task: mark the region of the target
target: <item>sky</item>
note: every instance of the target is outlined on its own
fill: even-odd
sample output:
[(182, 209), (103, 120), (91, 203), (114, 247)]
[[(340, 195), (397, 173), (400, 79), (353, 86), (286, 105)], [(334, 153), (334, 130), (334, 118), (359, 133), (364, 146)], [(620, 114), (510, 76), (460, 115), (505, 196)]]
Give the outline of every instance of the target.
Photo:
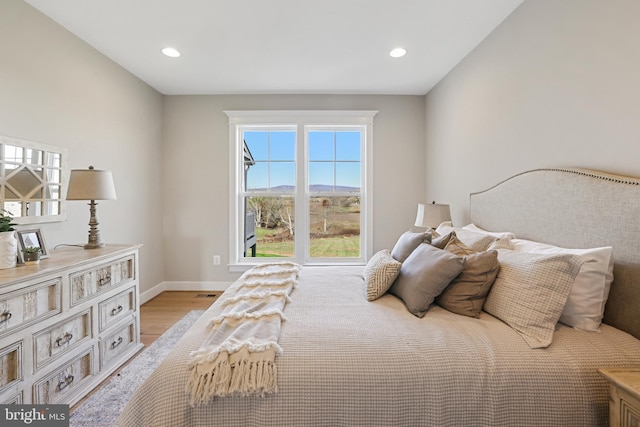
[[(316, 185), (361, 188), (361, 131), (354, 130), (335, 131), (331, 130), (309, 130), (308, 135), (308, 181), (311, 186)], [(247, 189), (261, 189), (295, 185), (296, 132), (292, 130), (280, 131), (244, 131), (244, 139), (256, 163), (248, 169)]]

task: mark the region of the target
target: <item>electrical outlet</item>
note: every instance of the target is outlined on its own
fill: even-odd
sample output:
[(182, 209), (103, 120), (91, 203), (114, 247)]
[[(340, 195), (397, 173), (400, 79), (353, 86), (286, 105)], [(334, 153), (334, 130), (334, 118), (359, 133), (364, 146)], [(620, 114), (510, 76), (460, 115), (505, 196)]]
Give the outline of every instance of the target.
[(213, 264), (215, 265), (219, 265), (220, 263), (220, 256), (218, 255), (214, 255), (213, 258)]

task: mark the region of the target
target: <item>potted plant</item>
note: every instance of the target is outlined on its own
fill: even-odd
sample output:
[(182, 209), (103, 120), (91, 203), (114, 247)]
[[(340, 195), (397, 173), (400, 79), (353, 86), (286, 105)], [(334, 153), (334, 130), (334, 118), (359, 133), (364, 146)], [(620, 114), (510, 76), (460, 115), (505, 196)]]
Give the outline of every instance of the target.
[(32, 263), (39, 262), (40, 258), (40, 253), (41, 249), (38, 247), (26, 247), (22, 250), (23, 254), (24, 262), (27, 263), (31, 262)]
[(13, 222), (13, 218), (10, 212), (9, 212), (4, 209), (3, 208), (0, 212), (0, 233), (2, 232), (15, 231), (14, 226), (17, 225)]
[(3, 209), (0, 212), (0, 269), (12, 268), (16, 266), (17, 262), (17, 240), (15, 237), (13, 218), (10, 212)]

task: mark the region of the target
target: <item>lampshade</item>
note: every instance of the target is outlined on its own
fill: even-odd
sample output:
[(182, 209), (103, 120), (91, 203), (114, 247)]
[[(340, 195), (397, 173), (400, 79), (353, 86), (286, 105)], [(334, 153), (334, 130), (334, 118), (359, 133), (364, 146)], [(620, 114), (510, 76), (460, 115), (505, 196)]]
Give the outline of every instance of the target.
[(430, 204), (418, 204), (416, 220), (414, 225), (417, 227), (435, 228), (443, 222), (451, 220), (450, 213), (450, 209), (449, 205), (441, 204), (436, 204), (435, 201)]
[(69, 200), (113, 200), (117, 199), (111, 171), (94, 169), (93, 166), (89, 166), (89, 169), (81, 169), (71, 170), (66, 199)]

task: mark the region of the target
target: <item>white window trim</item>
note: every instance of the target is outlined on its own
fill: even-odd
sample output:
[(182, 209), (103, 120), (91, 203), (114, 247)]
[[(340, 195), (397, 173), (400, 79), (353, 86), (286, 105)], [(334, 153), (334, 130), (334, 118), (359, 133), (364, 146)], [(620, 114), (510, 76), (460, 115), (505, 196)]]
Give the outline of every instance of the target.
[[(229, 120), (229, 162), (230, 166), (229, 191), (229, 271), (243, 271), (258, 263), (265, 262), (273, 262), (273, 259), (250, 259), (240, 257), (240, 230), (239, 213), (242, 208), (237, 195), (239, 191), (240, 176), (243, 172), (241, 167), (243, 154), (241, 144), (237, 144), (240, 128), (244, 125), (263, 125), (267, 126), (288, 125), (296, 125), (299, 132), (303, 132), (302, 137), (306, 138), (304, 132), (305, 126), (357, 125), (365, 127), (364, 147), (365, 171), (363, 171), (362, 192), (366, 209), (361, 225), (362, 246), (361, 258), (353, 262), (342, 262), (333, 260), (325, 262), (319, 260), (312, 265), (332, 264), (363, 264), (372, 255), (373, 245), (373, 193), (372, 189), (373, 173), (373, 120), (378, 111), (370, 110), (230, 110), (224, 111)], [(305, 161), (306, 153), (298, 153), (296, 161)], [(295, 257), (293, 261), (302, 263), (306, 260)], [(298, 185), (305, 183), (299, 181), (306, 178), (299, 178)]]

